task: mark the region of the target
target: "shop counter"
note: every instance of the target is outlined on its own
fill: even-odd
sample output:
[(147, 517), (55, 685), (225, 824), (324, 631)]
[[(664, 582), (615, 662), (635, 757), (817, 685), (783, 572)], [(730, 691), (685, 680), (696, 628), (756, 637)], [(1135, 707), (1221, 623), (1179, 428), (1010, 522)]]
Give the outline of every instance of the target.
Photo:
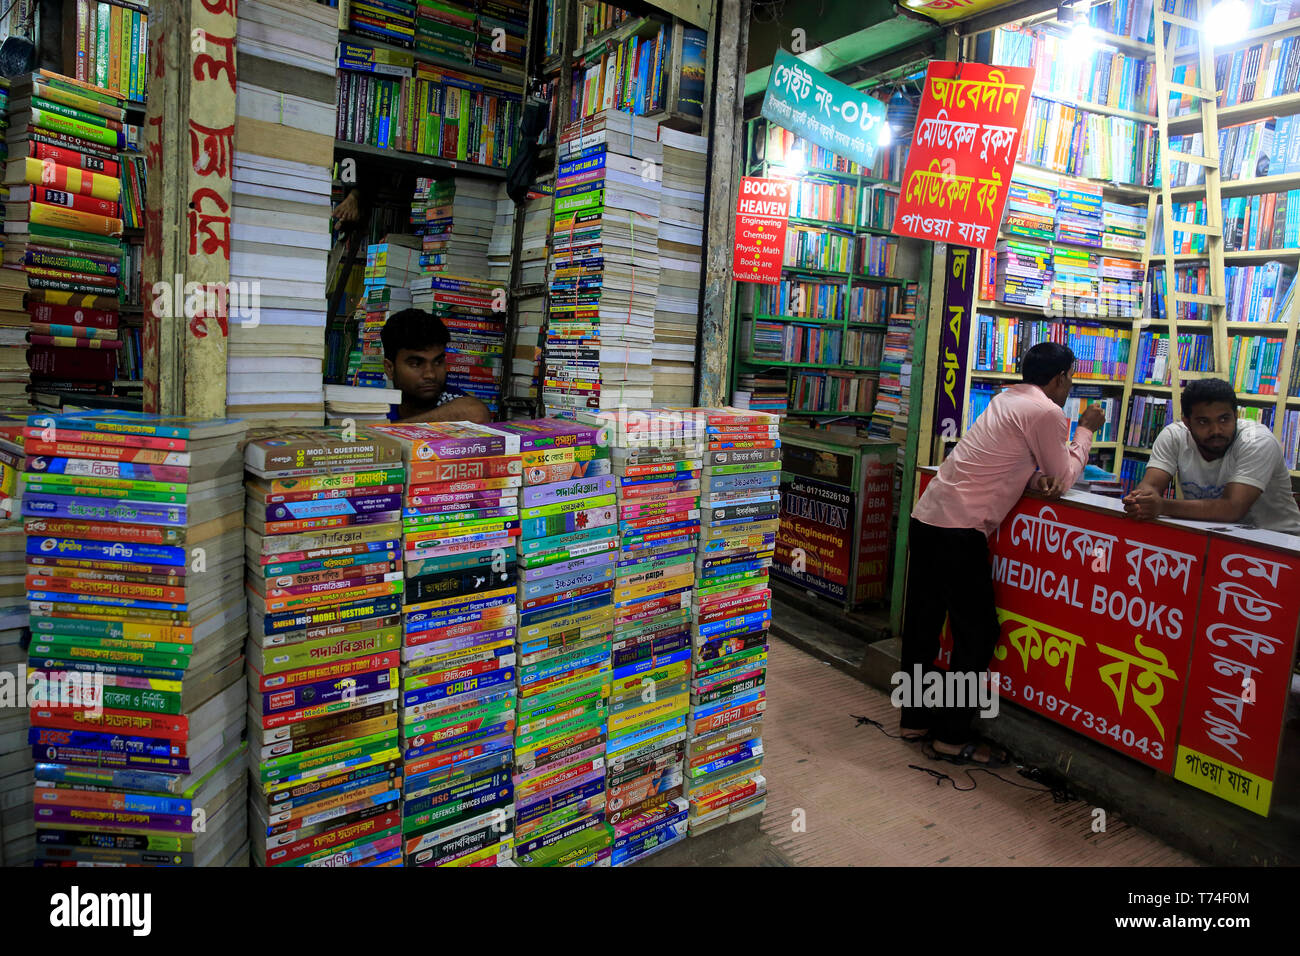
[[(1119, 500), (1070, 491), (1056, 500), (1024, 495), (989, 542), (1001, 633), (989, 670), (998, 672), (1001, 696), (1189, 784), (1259, 814), (1268, 816), (1295, 656), (1300, 606), (1300, 537), (1211, 523), (1163, 519), (1144, 523), (1127, 518)], [(918, 468), (922, 490), (937, 469)], [(943, 655), (952, 646), (945, 628)]]

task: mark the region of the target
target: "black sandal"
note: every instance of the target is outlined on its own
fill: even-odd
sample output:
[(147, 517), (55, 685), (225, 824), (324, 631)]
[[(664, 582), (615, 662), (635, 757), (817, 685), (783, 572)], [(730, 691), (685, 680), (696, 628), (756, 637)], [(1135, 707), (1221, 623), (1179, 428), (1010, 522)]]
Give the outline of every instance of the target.
[(999, 752), (994, 748), (990, 747), (990, 760), (986, 762), (975, 759), (974, 755), (981, 743), (976, 741), (965, 744), (959, 754), (948, 754), (938, 751), (931, 746), (925, 749), (925, 754), (928, 758), (947, 762), (962, 766), (979, 767), (991, 769), (1010, 767), (1010, 755), (1005, 752)]

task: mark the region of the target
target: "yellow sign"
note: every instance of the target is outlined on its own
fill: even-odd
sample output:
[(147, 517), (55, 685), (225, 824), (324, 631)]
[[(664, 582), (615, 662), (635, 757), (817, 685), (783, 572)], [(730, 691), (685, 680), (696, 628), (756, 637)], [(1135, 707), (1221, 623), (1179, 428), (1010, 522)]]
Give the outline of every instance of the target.
[(908, 9), (942, 23), (949, 23), (1000, 7), (1007, 6), (1014, 0), (900, 0), (901, 4)]
[(1263, 816), (1268, 816), (1271, 797), (1271, 781), (1227, 764), (1185, 746), (1179, 745), (1174, 767), (1174, 775), (1176, 779)]

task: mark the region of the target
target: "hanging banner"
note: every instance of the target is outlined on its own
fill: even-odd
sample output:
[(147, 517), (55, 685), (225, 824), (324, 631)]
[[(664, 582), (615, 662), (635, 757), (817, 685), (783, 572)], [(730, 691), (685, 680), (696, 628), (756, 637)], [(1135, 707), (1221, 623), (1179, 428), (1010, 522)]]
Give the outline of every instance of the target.
[(965, 367), (967, 363), (971, 325), (973, 321), (973, 301), (977, 256), (972, 248), (961, 246), (948, 246), (948, 272), (945, 286), (943, 320), (940, 331), (940, 354), (942, 366), (942, 379), (935, 405), (934, 434), (944, 441), (956, 442), (959, 437), (966, 395)]
[(799, 136), (866, 167), (873, 166), (883, 130), (887, 129), (885, 105), (870, 95), (852, 88), (810, 67), (785, 50), (778, 50), (774, 59), (761, 112), (766, 119)]
[(904, 0), (905, 6), (911, 11), (945, 24), (968, 18), (978, 13), (985, 12), (996, 8), (1010, 5), (1015, 0)]
[(1300, 611), (1300, 572), (1288, 557), (1237, 540), (1212, 539), (1209, 554), (1174, 770), (1174, 778), (1267, 817), (1277, 768)]
[(933, 241), (953, 242), (988, 249), (994, 248), (1033, 85), (1034, 68), (940, 61), (929, 63), (893, 226), (895, 234)]
[(733, 252), (733, 274), (736, 281), (775, 284), (779, 282), (783, 259), (792, 185), (788, 180), (753, 177), (743, 177), (738, 195)]
[(854, 598), (857, 603), (886, 600), (889, 572), (889, 558), (893, 545), (891, 530), (893, 497), (893, 482), (895, 469), (897, 446), (881, 446), (879, 450), (864, 454), (861, 460), (861, 482), (858, 495), (860, 522), (858, 549), (858, 570)]

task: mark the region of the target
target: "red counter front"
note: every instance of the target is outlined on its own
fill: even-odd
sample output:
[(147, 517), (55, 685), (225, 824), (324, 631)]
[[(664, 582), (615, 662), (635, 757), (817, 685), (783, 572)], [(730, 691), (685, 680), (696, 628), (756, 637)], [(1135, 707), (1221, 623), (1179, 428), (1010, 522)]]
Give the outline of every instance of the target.
[[(990, 541), (1001, 634), (990, 669), (998, 671), (1002, 696), (1178, 779), (1262, 815), (1268, 814), (1300, 617), (1300, 538), (1189, 522), (1138, 523), (1126, 518), (1117, 501), (1074, 492), (1059, 500), (1023, 497)], [(922, 489), (931, 472), (922, 470)]]

